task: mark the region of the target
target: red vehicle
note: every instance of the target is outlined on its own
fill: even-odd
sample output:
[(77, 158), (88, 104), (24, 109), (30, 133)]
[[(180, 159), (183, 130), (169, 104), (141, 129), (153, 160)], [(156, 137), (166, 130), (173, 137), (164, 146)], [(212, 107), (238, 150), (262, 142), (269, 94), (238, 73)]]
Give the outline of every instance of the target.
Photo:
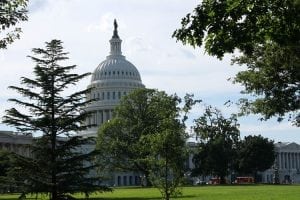
[(209, 184), (211, 184), (215, 185), (216, 184), (220, 184), (220, 178), (210, 178)]
[(235, 183), (240, 184), (247, 184), (254, 183), (254, 178), (252, 177), (237, 177), (235, 181)]

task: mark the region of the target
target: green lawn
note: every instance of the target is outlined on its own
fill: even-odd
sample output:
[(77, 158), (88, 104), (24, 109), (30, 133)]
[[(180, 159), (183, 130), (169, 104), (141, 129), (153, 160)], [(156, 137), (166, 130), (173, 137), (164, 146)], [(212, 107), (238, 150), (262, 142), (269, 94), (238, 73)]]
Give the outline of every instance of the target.
[[(300, 200), (300, 185), (281, 185), (277, 186), (271, 185), (250, 185), (248, 186), (219, 186), (185, 187), (182, 189), (183, 195), (175, 199), (178, 200)], [(91, 195), (89, 199), (94, 200), (157, 200), (161, 199), (160, 194), (158, 190), (154, 188), (117, 188), (111, 193), (100, 193)], [(0, 195), (0, 200), (16, 200), (18, 196), (14, 195)], [(83, 195), (77, 195), (75, 196), (81, 199), (85, 199)]]

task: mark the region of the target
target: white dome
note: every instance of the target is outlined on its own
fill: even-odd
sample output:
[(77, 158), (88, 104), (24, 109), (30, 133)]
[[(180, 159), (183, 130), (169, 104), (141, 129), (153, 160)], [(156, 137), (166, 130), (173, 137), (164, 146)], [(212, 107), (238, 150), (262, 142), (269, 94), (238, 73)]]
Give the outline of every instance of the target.
[(93, 88), (89, 94), (87, 95), (87, 99), (94, 99), (97, 100), (87, 106), (85, 110), (90, 111), (94, 113), (86, 120), (85, 124), (92, 127), (81, 134), (83, 135), (96, 136), (98, 128), (105, 122), (112, 118), (112, 114), (114, 109), (119, 103), (120, 99), (125, 95), (138, 88), (143, 88), (145, 87), (142, 83), (140, 75), (136, 67), (123, 56), (121, 50), (121, 44), (122, 40), (119, 38), (117, 30), (117, 25), (115, 20), (115, 27), (113, 35), (110, 41), (110, 53), (103, 62), (102, 62), (97, 66), (92, 75), (91, 82), (88, 86), (88, 88)]
[(101, 82), (111, 80), (115, 80), (126, 79), (127, 81), (131, 80), (134, 82), (141, 82), (141, 78), (139, 73), (137, 69), (133, 64), (126, 60), (124, 56), (108, 56), (106, 60), (100, 63), (97, 68), (93, 71), (91, 82)]

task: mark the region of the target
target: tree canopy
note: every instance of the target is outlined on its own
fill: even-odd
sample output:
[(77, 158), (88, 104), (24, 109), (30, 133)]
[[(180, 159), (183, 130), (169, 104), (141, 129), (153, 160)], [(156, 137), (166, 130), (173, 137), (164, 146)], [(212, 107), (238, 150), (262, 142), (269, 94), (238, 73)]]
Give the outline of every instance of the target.
[(28, 19), (27, 15), (27, 11), (26, 9), (28, 0), (1, 0), (0, 3), (0, 49), (4, 49), (16, 39), (20, 37), (21, 28), (16, 28), (12, 30), (11, 28), (21, 21), (25, 21)]
[(15, 161), (10, 171), (11, 176), (15, 181), (19, 191), (26, 193), (43, 193), (50, 194), (50, 199), (53, 200), (63, 199), (67, 195), (77, 192), (83, 192), (87, 194), (93, 191), (100, 191), (107, 188), (99, 186), (99, 179), (96, 177), (89, 177), (88, 175), (91, 169), (95, 167), (93, 162), (94, 151), (86, 152), (82, 150), (83, 145), (89, 145), (94, 141), (90, 138), (84, 138), (74, 135), (74, 133), (88, 128), (81, 123), (90, 115), (83, 108), (92, 101), (85, 100), (85, 95), (91, 90), (88, 89), (68, 94), (65, 90), (70, 87), (85, 77), (91, 74), (87, 73), (79, 75), (71, 72), (77, 65), (62, 66), (61, 63), (67, 60), (68, 53), (64, 51), (61, 40), (53, 40), (46, 43), (45, 48), (33, 48), (34, 56), (29, 56), (35, 63), (33, 79), (22, 77), (21, 80), (22, 87), (14, 86), (9, 87), (24, 96), (19, 99), (8, 99), (20, 106), (24, 106), (25, 110), (21, 111), (15, 108), (7, 109), (3, 122), (14, 127), (22, 134), (31, 134), (38, 133), (42, 135), (34, 139), (30, 148), (32, 155), (31, 157), (26, 157), (19, 155), (15, 155)]
[(274, 143), (266, 138), (264, 138), (261, 136), (253, 136), (249, 135), (251, 136), (247, 136), (240, 142), (238, 150), (238, 160), (237, 158), (238, 166), (238, 172), (242, 174), (243, 175), (247, 175), (252, 174), (255, 178), (258, 171), (264, 171), (268, 169), (273, 165), (275, 160), (275, 156)]
[(239, 132), (237, 120), (236, 115), (232, 115), (228, 118), (226, 118), (222, 115), (221, 111), (217, 109), (210, 106), (207, 106), (202, 116), (195, 120), (194, 130), (199, 141), (197, 149), (193, 158), (193, 160), (195, 167), (192, 171), (193, 176), (200, 175), (211, 175), (216, 176), (220, 179), (220, 183), (223, 184), (225, 183), (225, 177), (233, 168), (236, 157), (237, 147), (238, 142), (239, 138)]
[(275, 116), (281, 121), (288, 114), (290, 119), (294, 120), (295, 124), (299, 127), (300, 119), (300, 99), (299, 95), (300, 81), (300, 0), (251, 0), (247, 1), (235, 0), (226, 0), (222, 1), (214, 0), (203, 0), (194, 10), (181, 20), (182, 27), (174, 32), (173, 36), (185, 44), (189, 44), (195, 47), (204, 45), (206, 51), (209, 55), (216, 56), (220, 59), (227, 53), (233, 54), (237, 51), (240, 56), (233, 58), (233, 63), (242, 64), (247, 65), (247, 70), (239, 72), (236, 76), (234, 82), (242, 84), (246, 89), (242, 92), (255, 96), (251, 99), (241, 99), (240, 103), (243, 113), (260, 113), (265, 120)]
[(180, 183), (183, 175), (184, 163), (186, 156), (186, 142), (187, 136), (184, 123), (186, 119), (186, 115), (192, 105), (196, 103), (188, 94), (185, 99), (185, 104), (183, 108), (179, 108), (180, 99), (176, 96), (168, 96), (165, 92), (149, 89), (137, 89), (121, 99), (120, 104), (115, 109), (113, 118), (101, 126), (98, 133), (97, 148), (100, 152), (99, 159), (102, 164), (110, 170), (115, 170), (134, 171), (145, 175), (147, 179), (147, 184), (151, 183), (155, 186), (159, 188), (165, 199), (169, 199)]

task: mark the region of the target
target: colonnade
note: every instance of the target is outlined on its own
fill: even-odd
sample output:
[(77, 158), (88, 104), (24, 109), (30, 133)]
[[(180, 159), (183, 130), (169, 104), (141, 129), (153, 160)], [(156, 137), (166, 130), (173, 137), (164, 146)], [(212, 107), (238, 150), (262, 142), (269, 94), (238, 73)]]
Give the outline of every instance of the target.
[(278, 152), (277, 159), (279, 169), (300, 169), (300, 152)]
[(87, 124), (89, 125), (93, 124), (97, 124), (98, 126), (111, 119), (113, 115), (113, 109), (107, 109), (103, 110), (98, 110), (93, 113), (87, 120)]
[(30, 154), (30, 150), (28, 145), (26, 144), (7, 143), (4, 143), (0, 142), (0, 148), (1, 150), (5, 150), (9, 152), (13, 152), (20, 155), (27, 157), (28, 157), (32, 156)]
[(116, 177), (115, 184), (118, 186), (128, 186), (137, 185), (141, 185), (141, 177), (136, 175), (122, 175), (124, 176), (119, 175), (117, 176)]

